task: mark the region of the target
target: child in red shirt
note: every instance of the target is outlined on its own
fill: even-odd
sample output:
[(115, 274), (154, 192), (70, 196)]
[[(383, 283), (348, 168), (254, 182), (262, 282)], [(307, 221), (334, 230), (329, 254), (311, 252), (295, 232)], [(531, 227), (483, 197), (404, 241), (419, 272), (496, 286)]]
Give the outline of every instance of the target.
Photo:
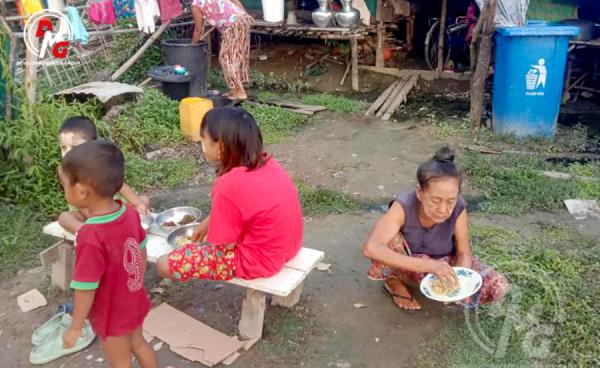
[(77, 233), (74, 275), (71, 286), (74, 290), (74, 307), (71, 324), (62, 337), (65, 349), (74, 346), (78, 338), (82, 336), (83, 323), (88, 317), (96, 335), (102, 340), (102, 347), (112, 367), (131, 367), (132, 352), (143, 368), (159, 367), (154, 352), (142, 336), (142, 324), (151, 307), (149, 298), (143, 286), (143, 279), (146, 266), (146, 233), (141, 227), (139, 215), (136, 210), (112, 198), (123, 185), (124, 169), (124, 156), (114, 144), (104, 141), (90, 141), (74, 147), (64, 158), (59, 168), (59, 175), (68, 203), (79, 208), (86, 208), (90, 215)]
[(228, 107), (214, 109), (205, 115), (201, 125), (201, 142), (206, 161), (217, 165), (217, 177), (212, 190), (212, 206), (210, 215), (198, 226), (191, 239), (196, 243), (205, 239), (207, 243), (187, 244), (160, 258), (156, 264), (162, 277), (183, 281), (190, 279), (228, 280), (234, 277), (249, 279), (272, 276), (280, 271), (286, 262), (293, 258), (301, 248), (303, 222), (298, 193), (292, 181), (276, 160), (263, 152), (262, 137), (256, 122), (249, 113), (239, 108)]

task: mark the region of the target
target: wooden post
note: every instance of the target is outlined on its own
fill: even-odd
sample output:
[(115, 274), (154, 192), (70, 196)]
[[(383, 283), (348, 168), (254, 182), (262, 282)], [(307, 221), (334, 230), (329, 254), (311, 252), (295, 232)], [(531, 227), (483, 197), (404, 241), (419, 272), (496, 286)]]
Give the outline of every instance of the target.
[(443, 53), (444, 49), (445, 37), (446, 28), (447, 8), (447, 0), (442, 0), (441, 8), (441, 12), (439, 24), (438, 49), (438, 61), (436, 69), (436, 77), (437, 79), (443, 70), (445, 58)]
[(73, 245), (66, 242), (63, 242), (56, 248), (54, 257), (56, 257), (51, 264), (52, 264), (52, 272), (51, 276), (52, 284), (58, 287), (62, 290), (69, 290), (74, 264), (74, 249)]
[(475, 71), (477, 59), (477, 51), (478, 49), (477, 44), (481, 30), (483, 26), (484, 20), (483, 14), (482, 12), (473, 30), (471, 43), (470, 44), (470, 70), (472, 75)]
[[(14, 66), (16, 51), (16, 40), (13, 34), (11, 29), (8, 25), (3, 18), (0, 18), (0, 24), (6, 31), (9, 38), (9, 51), (7, 67), (8, 67), (8, 73), (9, 77), (6, 81), (5, 96), (5, 117), (7, 121), (12, 121), (12, 105), (13, 99), (12, 94), (12, 90), (14, 86), (14, 82), (13, 78), (14, 74)], [(5, 2), (6, 1), (2, 1), (3, 7)], [(4, 47), (1, 44), (0, 47)]]
[(488, 0), (480, 16), (485, 19), (484, 20), (482, 37), (477, 57), (477, 61), (475, 71), (472, 77), (470, 95), (471, 102), (470, 111), (470, 117), (472, 128), (479, 128), (481, 125), (481, 119), (483, 108), (483, 102), (485, 85), (491, 60), (492, 37), (494, 30), (494, 22), (497, 5), (497, 0)]
[[(26, 46), (26, 60), (24, 81), (25, 87), (25, 93), (28, 100), (30, 104), (34, 103), (36, 99), (37, 70), (37, 56)], [(38, 42), (37, 39), (32, 42)]]
[(294, 307), (300, 300), (303, 289), (304, 282), (301, 282), (290, 294), (286, 297), (282, 297), (274, 295), (272, 296), (272, 300), (271, 304), (275, 306), (280, 306), (288, 308)]
[(377, 36), (376, 55), (376, 59), (375, 66), (379, 68), (383, 68), (385, 63), (384, 56), (384, 46), (385, 32), (384, 25), (382, 20), (383, 4), (383, 0), (377, 0), (376, 17)]
[(165, 31), (169, 25), (171, 21), (170, 21), (161, 25), (157, 31), (151, 36), (148, 39), (132, 57), (126, 62), (116, 71), (115, 71), (111, 77), (111, 80), (114, 81), (121, 77), (145, 52), (161, 35)]
[(353, 37), (350, 41), (351, 45), (351, 61), (352, 65), (351, 69), (352, 77), (352, 89), (357, 92), (359, 89), (358, 63), (358, 45), (357, 38)]
[(256, 339), (260, 339), (262, 336), (264, 317), (266, 306), (266, 296), (263, 292), (251, 289), (247, 289), (246, 296), (243, 301), (241, 316), (238, 327), (240, 335), (243, 339), (251, 340)]

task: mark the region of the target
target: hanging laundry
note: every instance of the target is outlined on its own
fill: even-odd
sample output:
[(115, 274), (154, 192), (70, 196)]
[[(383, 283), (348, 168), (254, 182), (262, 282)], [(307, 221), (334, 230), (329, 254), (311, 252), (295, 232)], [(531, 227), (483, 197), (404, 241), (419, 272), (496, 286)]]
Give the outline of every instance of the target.
[(160, 13), (158, 5), (156, 0), (135, 0), (135, 8), (136, 18), (139, 30), (145, 33), (154, 33), (156, 29), (155, 17), (159, 17)]
[(73, 33), (73, 39), (78, 42), (82, 45), (87, 45), (89, 39), (89, 35), (82, 21), (77, 8), (71, 6), (65, 7), (65, 11), (71, 25)]
[(89, 3), (89, 16), (91, 21), (97, 24), (102, 25), (115, 25), (115, 15), (112, 0), (91, 0)]
[[(19, 17), (20, 16), (29, 16), (39, 11), (43, 10), (42, 3), (38, 0), (17, 0), (16, 4)], [(23, 19), (21, 22), (23, 28), (25, 26), (27, 19)]]
[(124, 19), (133, 18), (135, 15), (134, 0), (113, 0), (113, 3), (116, 17)]
[(181, 4), (180, 0), (159, 0), (160, 11), (161, 23), (165, 23), (171, 20), (180, 16), (183, 12), (183, 8)]
[(45, 1), (47, 4), (47, 9), (54, 11), (61, 12), (65, 9), (65, 4), (63, 0), (45, 0)]

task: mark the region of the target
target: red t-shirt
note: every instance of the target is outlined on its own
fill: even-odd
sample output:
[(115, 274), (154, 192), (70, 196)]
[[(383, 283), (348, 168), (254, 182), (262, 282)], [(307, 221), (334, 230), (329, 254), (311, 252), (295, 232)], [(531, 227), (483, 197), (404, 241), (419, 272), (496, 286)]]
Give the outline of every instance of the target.
[(139, 215), (136, 210), (117, 201), (121, 206), (117, 212), (108, 215), (88, 218), (77, 234), (75, 252), (75, 267), (71, 288), (79, 290), (96, 290), (94, 302), (88, 317), (95, 332), (101, 339), (111, 336), (122, 336), (128, 334), (140, 326), (151, 307), (151, 302), (143, 286), (145, 253), (146, 233), (141, 226)]
[(294, 184), (285, 171), (274, 158), (268, 158), (265, 164), (260, 168), (250, 171), (245, 167), (238, 167), (217, 178), (212, 189), (212, 205), (206, 241), (218, 245), (235, 243), (236, 277), (249, 279), (272, 276), (280, 271), (286, 262), (293, 258), (301, 248), (303, 224), (301, 208), (297, 191)]

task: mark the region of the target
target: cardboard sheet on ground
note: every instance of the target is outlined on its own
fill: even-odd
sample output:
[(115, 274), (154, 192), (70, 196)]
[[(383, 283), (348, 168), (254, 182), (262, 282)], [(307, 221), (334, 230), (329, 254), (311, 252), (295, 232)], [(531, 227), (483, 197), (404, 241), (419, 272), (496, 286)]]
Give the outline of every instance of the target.
[(235, 337), (228, 336), (208, 326), (167, 304), (163, 303), (151, 311), (144, 322), (143, 330), (146, 334), (151, 335), (163, 341), (169, 345), (171, 351), (191, 361), (199, 362), (207, 366), (212, 366), (221, 362), (239, 350), (244, 344)]
[(28, 312), (43, 306), (47, 305), (47, 301), (43, 294), (41, 294), (36, 288), (18, 296), (17, 301), (19, 306), (23, 312)]
[(596, 200), (578, 200), (570, 199), (564, 201), (565, 204), (570, 214), (577, 220), (582, 220), (591, 218), (600, 219), (600, 208)]

